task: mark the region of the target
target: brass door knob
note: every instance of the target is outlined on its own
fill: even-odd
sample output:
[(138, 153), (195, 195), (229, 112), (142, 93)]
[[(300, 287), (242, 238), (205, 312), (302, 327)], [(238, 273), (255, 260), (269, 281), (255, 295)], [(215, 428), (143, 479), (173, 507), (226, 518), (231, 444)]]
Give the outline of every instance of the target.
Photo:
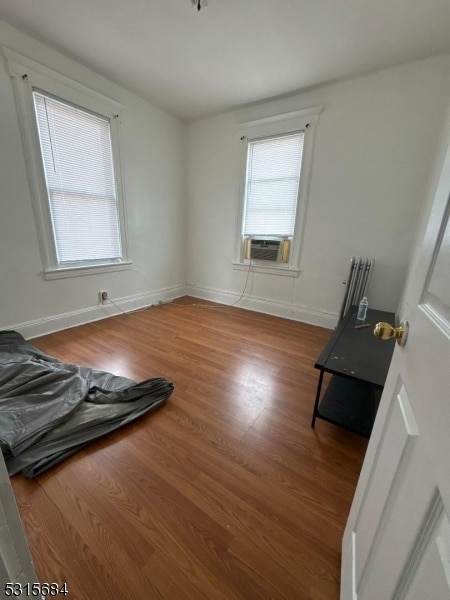
[(403, 321), (399, 327), (394, 327), (388, 323), (382, 322), (377, 323), (374, 330), (374, 336), (383, 341), (395, 338), (398, 344), (401, 346), (405, 345), (407, 338), (409, 327), (408, 321)]

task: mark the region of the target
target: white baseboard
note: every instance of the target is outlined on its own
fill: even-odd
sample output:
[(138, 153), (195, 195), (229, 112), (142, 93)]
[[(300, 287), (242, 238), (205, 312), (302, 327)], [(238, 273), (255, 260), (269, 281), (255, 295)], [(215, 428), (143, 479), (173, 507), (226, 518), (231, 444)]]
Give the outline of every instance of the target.
[[(114, 303), (101, 304), (74, 311), (41, 318), (31, 321), (23, 322), (2, 327), (3, 330), (15, 330), (22, 334), (27, 340), (58, 331), (118, 315), (122, 312), (129, 312), (179, 298), (187, 295), (227, 305), (233, 304), (239, 300), (239, 294), (213, 288), (209, 288), (193, 285), (181, 285), (114, 299)], [(337, 325), (338, 319), (337, 314), (305, 306), (298, 306), (254, 296), (245, 296), (235, 305), (241, 308), (333, 329)]]
[(149, 292), (141, 293), (120, 298), (114, 298), (114, 303), (99, 304), (94, 306), (78, 310), (11, 325), (6, 327), (2, 327), (3, 330), (9, 329), (17, 331), (23, 335), (25, 339), (29, 339), (66, 329), (87, 323), (118, 315), (122, 312), (129, 312), (154, 305), (156, 305), (161, 302), (167, 302), (186, 295), (186, 287), (183, 285), (165, 288)]
[[(297, 321), (308, 323), (330, 329), (334, 329), (338, 322), (338, 314), (311, 307), (294, 305), (260, 297), (252, 296), (245, 296), (235, 305), (241, 308), (251, 310)], [(222, 304), (230, 305), (235, 303), (240, 298), (240, 294), (238, 294), (217, 289), (188, 284), (186, 289), (189, 296), (208, 300)]]

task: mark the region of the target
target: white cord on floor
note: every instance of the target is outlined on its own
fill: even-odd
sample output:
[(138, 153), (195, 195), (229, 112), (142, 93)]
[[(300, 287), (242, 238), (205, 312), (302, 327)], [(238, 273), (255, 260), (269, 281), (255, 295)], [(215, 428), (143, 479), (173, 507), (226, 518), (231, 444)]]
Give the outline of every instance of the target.
[(107, 298), (106, 302), (110, 303), (120, 312), (125, 315), (129, 315), (138, 312), (146, 310), (154, 306), (162, 306), (166, 304), (170, 304), (174, 306), (185, 307), (199, 307), (207, 309), (222, 309), (225, 307), (233, 307), (237, 305), (243, 298), (245, 294), (247, 287), (252, 266), (252, 262), (250, 260), (248, 267), (244, 288), (241, 294), (237, 300), (231, 304), (226, 305), (214, 306), (207, 305), (199, 303), (183, 304), (170, 301), (164, 302), (159, 302), (158, 305), (152, 305), (142, 308), (134, 310), (128, 311), (123, 311), (114, 301), (109, 298)]

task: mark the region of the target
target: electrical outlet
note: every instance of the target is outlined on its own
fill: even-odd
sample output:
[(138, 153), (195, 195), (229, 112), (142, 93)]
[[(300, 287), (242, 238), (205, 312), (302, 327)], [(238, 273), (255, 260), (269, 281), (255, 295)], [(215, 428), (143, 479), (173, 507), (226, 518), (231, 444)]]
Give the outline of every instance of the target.
[(99, 302), (103, 303), (107, 302), (108, 298), (108, 292), (104, 290), (100, 290), (98, 294), (99, 298)]

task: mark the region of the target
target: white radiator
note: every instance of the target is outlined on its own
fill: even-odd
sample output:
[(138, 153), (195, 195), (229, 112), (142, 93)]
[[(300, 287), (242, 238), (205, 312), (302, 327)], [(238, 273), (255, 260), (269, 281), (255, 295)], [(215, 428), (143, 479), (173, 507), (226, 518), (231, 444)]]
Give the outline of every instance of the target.
[(373, 259), (366, 259), (351, 257), (349, 274), (344, 284), (346, 284), (346, 289), (339, 317), (339, 321), (343, 318), (351, 306), (358, 306), (361, 300), (366, 294), (366, 292), (375, 262)]

